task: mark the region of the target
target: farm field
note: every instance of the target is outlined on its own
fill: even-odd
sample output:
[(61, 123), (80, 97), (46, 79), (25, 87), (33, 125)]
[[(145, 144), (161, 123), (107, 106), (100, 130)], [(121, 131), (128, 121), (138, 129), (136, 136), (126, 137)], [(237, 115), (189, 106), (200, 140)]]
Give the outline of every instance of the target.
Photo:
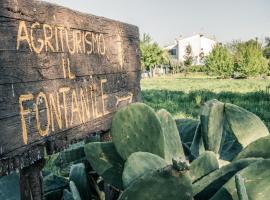
[(177, 74), (175, 75), (169, 75), (143, 79), (141, 80), (142, 98), (143, 102), (157, 110), (163, 108), (169, 111), (176, 118), (190, 118), (197, 119), (200, 111), (200, 105), (206, 101), (214, 98), (224, 102), (232, 103), (242, 107), (258, 115), (265, 123), (270, 130), (270, 93), (266, 89), (270, 84), (270, 79), (219, 79), (200, 74), (190, 74), (186, 76), (182, 74)]

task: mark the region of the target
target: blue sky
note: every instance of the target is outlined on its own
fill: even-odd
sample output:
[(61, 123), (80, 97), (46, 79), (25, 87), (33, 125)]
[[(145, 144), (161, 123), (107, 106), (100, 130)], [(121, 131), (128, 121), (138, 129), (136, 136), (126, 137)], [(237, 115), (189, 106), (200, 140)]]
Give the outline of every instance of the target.
[(265, 36), (270, 36), (270, 0), (183, 0), (45, 0), (51, 2), (71, 8), (80, 11), (121, 21), (136, 25), (140, 28), (140, 33), (149, 33), (155, 41), (162, 45), (173, 43), (174, 39), (181, 35), (184, 36), (192, 35), (194, 33), (204, 33), (210, 36), (215, 36), (218, 41), (225, 42), (229, 42), (233, 40), (245, 40), (258, 37), (262, 42)]

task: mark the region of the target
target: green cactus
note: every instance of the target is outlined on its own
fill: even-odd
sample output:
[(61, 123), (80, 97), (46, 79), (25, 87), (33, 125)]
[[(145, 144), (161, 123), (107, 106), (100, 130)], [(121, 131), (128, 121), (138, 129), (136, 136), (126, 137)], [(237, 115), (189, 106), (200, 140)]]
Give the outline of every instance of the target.
[(196, 158), (197, 157), (205, 151), (205, 148), (203, 142), (201, 129), (201, 125), (200, 122), (197, 126), (194, 137), (192, 143), (190, 147), (191, 155), (192, 153), (193, 158)]
[(142, 103), (133, 103), (121, 109), (113, 116), (111, 133), (112, 131), (112, 139), (117, 151), (121, 157), (125, 160), (133, 153), (138, 151), (149, 152), (157, 155), (163, 158), (165, 157), (164, 148), (164, 138), (162, 129), (161, 124), (153, 109), (146, 105)]
[[(239, 173), (243, 178), (247, 193), (249, 199), (256, 200), (264, 200), (269, 199), (269, 193), (270, 171), (270, 159), (264, 159), (256, 162), (250, 165), (239, 172)], [(235, 178), (233, 177), (210, 199), (213, 200), (239, 200), (238, 196), (235, 183)]]
[(70, 181), (73, 181), (77, 187), (81, 198), (83, 200), (87, 200), (91, 198), (90, 185), (87, 175), (86, 171), (85, 166), (83, 163), (79, 163), (79, 164), (72, 165), (70, 172)]
[(71, 192), (74, 200), (82, 200), (80, 196), (80, 194), (75, 183), (72, 181), (71, 180), (69, 184), (70, 190)]
[(69, 182), (68, 184), (68, 180), (63, 177), (60, 177), (55, 175), (51, 173), (51, 174), (48, 175), (43, 178), (43, 189), (44, 193), (46, 193), (57, 190), (62, 189), (60, 190), (67, 188), (68, 188)]
[(268, 129), (258, 116), (242, 108), (232, 104), (226, 103), (225, 106), (225, 113), (226, 119), (228, 122), (231, 132), (236, 138), (238, 142), (242, 145), (242, 148), (246, 147), (247, 145), (260, 138), (269, 135)]
[(231, 161), (237, 156), (242, 149), (243, 148), (241, 144), (238, 142), (237, 138), (233, 135), (231, 130), (230, 129), (229, 125), (226, 119), (224, 121), (223, 135), (222, 142), (222, 147), (220, 151), (220, 159), (224, 160)]
[(122, 174), (124, 166), (124, 162), (117, 152), (112, 142), (93, 142), (95, 143), (90, 143), (85, 145), (85, 151), (86, 157), (90, 164), (97, 173), (101, 176), (102, 176), (105, 181), (106, 182), (120, 189), (124, 188), (123, 187), (122, 178)]
[(47, 193), (44, 193), (44, 198), (42, 199), (47, 200), (61, 200), (62, 194), (62, 189), (58, 189), (58, 190), (51, 191)]
[(192, 181), (193, 182), (194, 182), (206, 175), (215, 170), (219, 168), (219, 164), (215, 153), (210, 151), (206, 151), (203, 153), (196, 159), (190, 164), (190, 174)]
[(239, 200), (248, 200), (248, 197), (246, 189), (243, 178), (242, 178), (240, 174), (236, 174), (235, 177), (235, 183), (236, 187)]
[(221, 145), (223, 129), (224, 113), (224, 103), (218, 101), (218, 100), (214, 99), (214, 100), (207, 101), (204, 105), (201, 110), (200, 118), (201, 122), (201, 129), (204, 146), (206, 150), (212, 151), (215, 153), (219, 153), (219, 152)]
[(162, 158), (154, 154), (153, 154), (146, 152), (136, 152), (131, 154), (125, 163), (125, 165), (122, 177), (123, 181), (124, 188), (126, 188), (135, 180), (144, 174), (164, 167), (169, 164)]
[(175, 200), (192, 200), (192, 191), (191, 180), (188, 171), (180, 172), (176, 170), (171, 166), (169, 166), (162, 169), (146, 173), (142, 176), (134, 181), (121, 195), (118, 200), (127, 200), (125, 199), (134, 200), (162, 200), (166, 199)]
[(64, 189), (63, 192), (63, 200), (74, 200), (72, 193), (66, 189)]
[(44, 167), (44, 169), (49, 171), (58, 176), (62, 176), (67, 177), (69, 176), (71, 166), (78, 163), (83, 162), (85, 161), (84, 144), (83, 142), (78, 142), (80, 143), (73, 144), (69, 146), (69, 148), (63, 151), (52, 155), (46, 160), (46, 164)]
[(238, 160), (244, 158), (253, 157), (257, 157), (266, 158), (264, 159), (270, 158), (270, 134), (269, 136), (263, 137), (251, 143), (242, 150), (237, 156), (234, 160)]
[(172, 160), (172, 158), (180, 158), (184, 159), (185, 157), (184, 151), (182, 146), (180, 137), (178, 131), (175, 121), (171, 115), (170, 113), (163, 109), (162, 109), (157, 112), (157, 115), (161, 123), (162, 129), (163, 129), (164, 143), (165, 159), (169, 164)]
[(200, 180), (196, 181), (193, 185), (193, 194), (196, 200), (197, 199), (208, 199), (212, 197), (231, 177), (239, 171), (253, 163), (263, 159), (257, 158), (246, 158), (248, 159), (243, 159), (236, 161), (224, 166), (219, 169), (212, 172), (206, 176), (202, 177)]
[(20, 182), (19, 175), (16, 173), (12, 173), (12, 174), (5, 176), (1, 177), (0, 180), (0, 199), (7, 200), (20, 200)]
[(181, 141), (189, 146), (190, 146), (193, 140), (197, 126), (199, 122), (199, 121), (191, 119), (177, 119), (175, 120), (178, 130), (178, 131), (180, 135)]

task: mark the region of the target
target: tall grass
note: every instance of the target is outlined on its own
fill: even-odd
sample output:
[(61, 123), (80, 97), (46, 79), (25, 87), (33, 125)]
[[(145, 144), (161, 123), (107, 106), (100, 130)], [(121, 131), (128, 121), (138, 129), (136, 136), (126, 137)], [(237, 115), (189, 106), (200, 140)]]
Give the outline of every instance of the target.
[(142, 91), (142, 98), (145, 103), (157, 110), (162, 108), (166, 109), (173, 114), (175, 118), (198, 118), (200, 107), (205, 101), (212, 99), (217, 99), (223, 102), (232, 103), (242, 107), (254, 113), (260, 117), (270, 129), (270, 94), (266, 92), (267, 85), (270, 85), (270, 80), (247, 79), (243, 80), (224, 79), (218, 79), (195, 75), (185, 77), (181, 75), (176, 75), (172, 76), (158, 77), (150, 79), (144, 79), (141, 81)]

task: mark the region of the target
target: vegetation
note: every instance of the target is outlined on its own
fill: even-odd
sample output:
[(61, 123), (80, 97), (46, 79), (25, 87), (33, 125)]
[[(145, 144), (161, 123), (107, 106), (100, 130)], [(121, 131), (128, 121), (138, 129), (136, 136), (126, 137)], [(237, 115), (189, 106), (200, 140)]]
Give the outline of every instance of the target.
[[(268, 193), (270, 158), (269, 150), (270, 140), (269, 131), (261, 120), (254, 114), (233, 104), (221, 102), (217, 100), (211, 100), (204, 103), (201, 107), (200, 118), (195, 123), (196, 129), (189, 129), (192, 125), (185, 123), (190, 119), (180, 120), (174, 120), (170, 113), (163, 109), (156, 112), (150, 107), (143, 103), (134, 103), (120, 109), (113, 115), (111, 134), (112, 140), (108, 142), (97, 141), (74, 146), (59, 159), (53, 159), (50, 163), (50, 168), (54, 165), (61, 168), (59, 164), (64, 161), (69, 167), (66, 171), (65, 175), (55, 174), (53, 170), (44, 173), (44, 199), (53, 200), (69, 199), (84, 200), (92, 199), (101, 200), (109, 199), (114, 200), (121, 200), (128, 199), (133, 200), (152, 199), (161, 200), (165, 199), (178, 200), (205, 200), (209, 199), (224, 200), (229, 198), (246, 199), (247, 195), (253, 199), (263, 200)], [(1, 192), (3, 197), (10, 197), (11, 190)], [(11, 188), (10, 182), (0, 180), (0, 185), (7, 185)], [(258, 151), (253, 151), (255, 146)], [(191, 141), (186, 139), (191, 137)], [(18, 180), (16, 185), (20, 185)]]
[(210, 75), (215, 75), (219, 76), (223, 78), (227, 78), (232, 77), (234, 64), (232, 55), (226, 47), (222, 45), (216, 45), (213, 49), (209, 56), (206, 57), (206, 72)]
[(265, 40), (266, 45), (265, 46), (263, 52), (264, 50), (264, 56), (269, 59), (270, 59), (270, 37), (266, 37)]
[(257, 40), (250, 40), (245, 42), (235, 41), (227, 45), (219, 44), (215, 46), (210, 54), (206, 57), (202, 52), (199, 56), (201, 61), (205, 63), (205, 67), (198, 67), (192, 66), (194, 60), (191, 45), (187, 46), (185, 51), (184, 62), (182, 63), (171, 57), (167, 51), (162, 49), (157, 43), (153, 42), (150, 36), (146, 34), (144, 34), (140, 43), (142, 69), (150, 70), (166, 65), (170, 70), (172, 74), (183, 72), (205, 72), (209, 75), (214, 76), (218, 76), (222, 78), (228, 78), (232, 77), (237, 78), (244, 78), (258, 76), (264, 76), (268, 74), (270, 69), (270, 39), (266, 37), (266, 44), (264, 48)]
[(169, 111), (176, 118), (190, 118), (197, 119), (200, 109), (200, 105), (210, 99), (217, 99), (224, 102), (233, 103), (246, 109), (258, 115), (266, 124), (270, 129), (270, 106), (269, 102), (270, 98), (270, 93), (265, 90), (270, 84), (270, 80), (260, 79), (217, 79), (214, 77), (210, 77), (199, 73), (197, 74), (188, 74), (186, 77), (182, 74), (173, 75), (169, 76), (157, 77), (153, 79), (144, 79), (141, 81), (142, 93), (142, 97), (143, 101), (152, 107), (157, 110), (163, 108)]
[(191, 45), (187, 45), (186, 50), (185, 48), (185, 53), (186, 53), (184, 57), (185, 60), (184, 63), (186, 67), (190, 67), (192, 64), (194, 59), (193, 56), (192, 49)]
[(249, 41), (241, 43), (237, 43), (235, 49), (234, 55), (235, 63), (234, 71), (240, 75), (238, 76), (245, 77), (254, 76), (266, 74), (268, 73), (268, 63), (267, 59), (263, 56), (263, 52), (262, 45), (255, 40), (249, 40)]
[(256, 40), (250, 40), (246, 42), (240, 42), (238, 41), (234, 42), (228, 46), (220, 45), (216, 45), (210, 55), (206, 57), (206, 70), (209, 75), (216, 75), (225, 78), (233, 77), (238, 78), (245, 78), (255, 76), (267, 75), (269, 71), (268, 66), (268, 62), (264, 55), (264, 51), (267, 55), (267, 48), (263, 49), (261, 44)]
[(158, 44), (152, 41), (151, 37), (147, 34), (143, 34), (143, 37), (141, 41), (140, 40), (141, 57), (141, 61), (142, 69), (144, 69), (149, 70), (157, 67), (163, 64), (165, 64), (169, 62), (169, 57), (168, 53), (161, 48)]

